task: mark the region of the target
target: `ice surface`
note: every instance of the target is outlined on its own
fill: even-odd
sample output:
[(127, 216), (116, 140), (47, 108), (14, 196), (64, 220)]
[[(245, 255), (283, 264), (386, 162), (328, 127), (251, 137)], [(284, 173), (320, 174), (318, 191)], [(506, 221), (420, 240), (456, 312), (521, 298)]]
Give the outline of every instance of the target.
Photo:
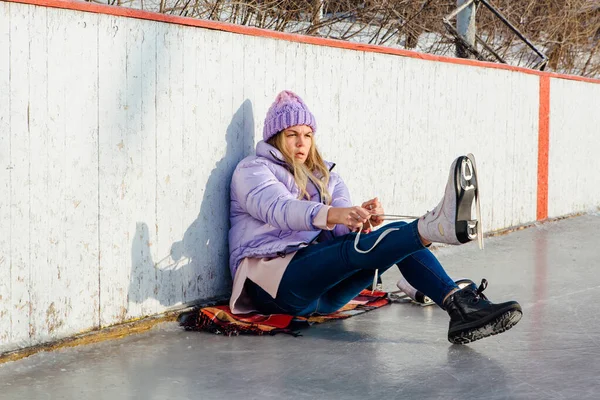
[[(506, 333), (464, 346), (452, 345), (446, 339), (448, 317), (440, 308), (396, 304), (343, 321), (317, 325), (303, 332), (304, 336), (296, 338), (287, 335), (227, 337), (181, 330), (176, 323), (162, 324), (148, 332), (119, 340), (37, 354), (26, 359), (0, 365), (0, 399), (242, 399), (419, 399), (483, 398), (490, 399), (597, 399), (600, 392), (600, 320), (597, 316), (600, 297), (600, 248), (598, 244), (600, 217), (591, 214), (546, 224), (488, 239), (484, 251), (479, 251), (476, 244), (438, 249), (436, 254), (452, 276), (468, 277), (477, 282), (484, 277), (490, 282), (486, 293), (492, 301), (517, 299), (524, 308), (524, 317), (516, 327)], [(394, 290), (398, 271), (388, 271), (383, 277), (386, 288)]]

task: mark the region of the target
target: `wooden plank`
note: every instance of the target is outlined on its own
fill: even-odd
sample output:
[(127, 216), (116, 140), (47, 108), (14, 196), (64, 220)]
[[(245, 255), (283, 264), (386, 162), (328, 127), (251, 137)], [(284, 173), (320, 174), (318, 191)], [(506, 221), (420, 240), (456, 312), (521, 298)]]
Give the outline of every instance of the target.
[[(176, 241), (180, 241), (184, 234), (182, 209), (183, 199), (183, 173), (182, 169), (184, 100), (183, 93), (183, 32), (181, 26), (165, 25), (158, 36), (157, 47), (157, 69), (160, 75), (157, 82), (157, 190), (156, 198), (157, 252), (160, 262), (157, 266), (156, 271), (158, 284), (155, 297), (163, 308), (181, 304), (183, 289), (180, 278), (178, 279), (180, 265), (171, 262), (171, 247)], [(218, 112), (217, 108), (213, 110), (214, 114)]]
[(123, 254), (131, 259), (122, 258), (123, 271), (130, 270), (128, 293), (128, 318), (154, 314), (159, 310), (158, 303), (154, 298), (157, 279), (154, 266), (155, 234), (156, 157), (156, 56), (156, 36), (160, 26), (144, 21), (136, 21), (131, 24), (127, 40), (127, 131), (129, 156), (132, 172), (128, 185), (132, 198), (124, 205), (130, 214), (129, 229), (136, 228), (131, 241), (131, 254)]
[(10, 131), (11, 173), (10, 182), (11, 214), (10, 223), (11, 229), (10, 241), (11, 263), (11, 304), (10, 311), (12, 324), (10, 341), (29, 344), (30, 298), (29, 286), (30, 270), (29, 250), (30, 240), (29, 222), (30, 202), (30, 165), (29, 98), (28, 88), (29, 82), (29, 42), (30, 38), (29, 15), (30, 7), (15, 6), (11, 5), (10, 30), (10, 55), (9, 59), (10, 65)]
[[(265, 82), (263, 99), (265, 105), (261, 109), (259, 116), (259, 121), (264, 121), (266, 113), (272, 104), (277, 94), (283, 90), (291, 90), (298, 93), (298, 89), (295, 85), (295, 76), (290, 76), (288, 72), (289, 68), (288, 63), (296, 61), (289, 56), (290, 48), (294, 47), (295, 43), (290, 43), (278, 41), (270, 41), (273, 50), (266, 49), (263, 53), (263, 64), (256, 67), (265, 69)], [(260, 48), (264, 42), (256, 41), (256, 46)], [(262, 123), (260, 132), (262, 137)], [(277, 66), (274, 68), (271, 66)]]
[[(396, 82), (395, 89), (397, 94), (396, 99), (396, 116), (393, 128), (390, 133), (394, 138), (393, 147), (395, 154), (402, 156), (407, 150), (406, 146), (411, 136), (411, 113), (410, 106), (413, 101), (412, 90), (412, 83), (413, 75), (411, 70), (407, 68), (405, 59), (392, 64), (396, 78)], [(410, 200), (410, 196), (406, 190), (406, 185), (412, 183), (407, 181), (411, 174), (407, 174), (408, 176), (401, 179), (394, 179), (392, 186), (392, 197), (383, 204), (385, 211), (391, 213), (411, 213), (411, 208), (415, 206)]]
[(361, 159), (360, 147), (356, 141), (364, 141), (368, 135), (359, 135), (363, 137), (359, 139), (353, 132), (369, 129), (364, 124), (364, 114), (362, 96), (356, 93), (362, 93), (364, 76), (364, 53), (337, 52), (333, 55), (336, 64), (342, 66), (332, 74), (333, 101), (331, 105), (325, 105), (326, 111), (334, 114), (332, 121), (335, 132), (345, 132), (346, 134), (339, 135), (333, 145), (335, 149), (332, 155), (332, 161), (336, 162), (336, 170), (346, 181), (354, 204), (359, 204), (359, 199), (363, 198), (362, 188), (359, 184), (359, 177), (365, 174), (356, 175), (350, 180), (350, 171), (354, 171), (357, 160)]
[(11, 171), (10, 144), (11, 140), (10, 123), (10, 57), (10, 11), (11, 3), (5, 2), (0, 2), (0, 192), (5, 195), (0, 196), (0, 276), (4, 277), (0, 281), (0, 352), (5, 345), (9, 345), (11, 336), (11, 245), (11, 194), (10, 181)]
[(243, 67), (239, 70), (237, 66), (244, 64), (237, 49), (238, 36), (230, 34), (220, 36), (221, 62), (220, 71), (223, 83), (223, 90), (218, 92), (221, 114), (215, 128), (221, 135), (209, 135), (207, 143), (212, 149), (211, 170), (203, 173), (207, 177), (206, 192), (202, 207), (209, 210), (208, 214), (210, 223), (204, 228), (208, 239), (205, 243), (206, 255), (201, 266), (201, 273), (205, 278), (204, 285), (198, 293), (205, 297), (223, 294), (232, 286), (229, 279), (228, 256), (229, 197), (229, 184), (237, 159), (235, 147), (244, 141), (239, 141), (239, 131), (237, 126), (242, 123), (243, 111), (237, 112), (242, 102), (241, 80), (233, 77), (239, 72), (243, 72)]
[(69, 82), (77, 82), (77, 90), (69, 90), (64, 99), (64, 111), (68, 116), (65, 121), (65, 144), (64, 177), (65, 186), (62, 192), (64, 207), (64, 260), (65, 266), (64, 283), (66, 292), (62, 306), (62, 315), (70, 314), (64, 329), (56, 331), (59, 335), (73, 333), (91, 327), (99, 327), (98, 246), (98, 58), (98, 14), (75, 14), (69, 13), (60, 18), (66, 28), (62, 33), (65, 49), (76, 62), (68, 62), (67, 57), (62, 58), (60, 67), (65, 71), (65, 87), (69, 87)]
[(213, 255), (211, 265), (214, 277), (203, 291), (199, 293), (202, 297), (223, 295), (231, 290), (232, 283), (229, 265), (228, 239), (230, 198), (230, 184), (234, 169), (241, 160), (253, 152), (254, 148), (254, 124), (255, 120), (251, 101), (247, 96), (245, 87), (248, 80), (253, 81), (246, 75), (245, 66), (246, 53), (244, 41), (231, 34), (231, 73), (232, 91), (231, 95), (232, 103), (225, 133), (225, 143), (226, 149), (221, 160), (217, 162), (215, 169), (224, 168), (220, 190), (219, 210), (215, 210), (220, 218), (216, 221), (222, 228), (212, 232), (215, 238), (212, 242), (217, 250)]
[(322, 155), (327, 160), (335, 162), (336, 158), (334, 152), (336, 148), (335, 141), (331, 132), (335, 131), (333, 119), (337, 118), (337, 114), (333, 108), (334, 99), (332, 85), (332, 68), (327, 64), (313, 61), (329, 55), (325, 55), (323, 47), (310, 47), (306, 56), (309, 61), (306, 66), (306, 76), (307, 86), (304, 95), (305, 100), (309, 103), (309, 108), (314, 115), (317, 121), (317, 132), (315, 136), (316, 143)]
[[(356, 132), (352, 136), (358, 139), (354, 144), (360, 150), (360, 154), (373, 155), (381, 154), (382, 146), (389, 149), (395, 149), (398, 144), (395, 126), (397, 107), (397, 94), (396, 75), (393, 69), (393, 58), (387, 55), (370, 53), (365, 53), (364, 62), (363, 93), (362, 99), (364, 111), (368, 116), (369, 125), (358, 131), (369, 134), (360, 134)], [(378, 178), (373, 180), (373, 176), (390, 177), (398, 176), (398, 172), (395, 164), (391, 162), (381, 163), (371, 163), (367, 161), (362, 163), (365, 176), (360, 185), (363, 195), (354, 199), (357, 205), (376, 196), (385, 205), (389, 205), (393, 198), (394, 180), (383, 186)]]
[[(30, 19), (39, 23), (32, 23), (30, 78), (29, 92), (30, 105), (31, 157), (35, 161), (31, 166), (31, 209), (30, 213), (31, 245), (31, 260), (32, 274), (30, 280), (31, 299), (32, 303), (30, 333), (33, 342), (48, 341), (54, 333), (55, 329), (64, 319), (56, 320), (55, 295), (64, 294), (56, 290), (54, 282), (57, 278), (57, 267), (50, 263), (50, 248), (55, 245), (51, 242), (51, 226), (60, 225), (60, 217), (56, 208), (61, 204), (50, 200), (53, 195), (58, 196), (60, 187), (50, 186), (52, 172), (56, 174), (56, 169), (51, 167), (51, 160), (63, 156), (61, 150), (51, 147), (51, 137), (62, 137), (62, 132), (50, 131), (48, 99), (60, 100), (48, 93), (48, 41), (52, 42), (54, 37), (49, 37), (47, 8), (33, 8)], [(62, 46), (58, 53), (63, 57)], [(47, 320), (52, 322), (47, 325)]]
[[(206, 267), (200, 270), (205, 277), (205, 286), (198, 292), (201, 297), (220, 295), (226, 293), (231, 287), (228, 259), (229, 193), (229, 185), (233, 171), (238, 161), (244, 157), (245, 151), (249, 150), (248, 137), (244, 135), (244, 98), (245, 94), (243, 89), (244, 75), (243, 63), (244, 65), (243, 44), (236, 35), (224, 35), (219, 46), (222, 50), (222, 61), (221, 71), (223, 78), (225, 91), (220, 92), (222, 107), (222, 115), (216, 129), (221, 135), (210, 135), (208, 145), (215, 149), (212, 163), (213, 167), (208, 178), (206, 189), (210, 197), (206, 196), (202, 204), (203, 209), (209, 207), (210, 213), (209, 223), (205, 228), (208, 238), (206, 248), (208, 257), (205, 259)], [(224, 95), (229, 90), (229, 96)], [(207, 205), (206, 199), (211, 200)]]
[[(66, 247), (64, 240), (66, 227), (64, 218), (66, 205), (62, 192), (69, 183), (65, 181), (66, 121), (71, 110), (65, 110), (65, 97), (69, 94), (66, 84), (70, 79), (59, 60), (65, 57), (65, 40), (67, 27), (61, 22), (62, 13), (53, 12), (48, 15), (47, 24), (47, 102), (47, 117), (44, 125), (35, 127), (39, 134), (44, 134), (40, 130), (46, 129), (46, 149), (40, 164), (36, 170), (43, 174), (40, 178), (45, 180), (45, 186), (36, 203), (40, 205), (46, 214), (43, 222), (39, 224), (39, 236), (45, 240), (45, 253), (38, 256), (46, 258), (47, 266), (42, 274), (32, 281), (36, 291), (46, 291), (36, 295), (37, 304), (32, 324), (38, 338), (54, 336), (56, 329), (63, 329), (64, 321), (61, 311), (65, 309), (65, 295), (68, 289), (65, 281), (68, 267), (65, 262)], [(43, 150), (36, 149), (36, 153), (41, 155)], [(43, 124), (43, 120), (39, 119), (38, 123)], [(41, 109), (41, 105), (36, 108)]]
[(395, 68), (402, 73), (403, 77), (398, 85), (400, 91), (397, 97), (400, 101), (398, 106), (403, 111), (397, 115), (396, 125), (390, 128), (390, 134), (399, 136), (394, 149), (394, 157), (398, 159), (398, 168), (409, 166), (410, 173), (405, 173), (401, 170), (394, 177), (394, 198), (390, 204), (385, 204), (386, 209), (391, 213), (406, 214), (410, 215), (424, 212), (423, 207), (434, 208), (436, 200), (427, 192), (427, 185), (430, 181), (434, 181), (434, 187), (440, 187), (443, 181), (437, 162), (429, 162), (427, 179), (423, 178), (423, 163), (415, 163), (415, 158), (428, 159), (430, 150), (426, 145), (429, 138), (426, 123), (426, 118), (428, 103), (425, 99), (432, 101), (428, 96), (438, 96), (429, 92), (429, 79), (434, 79), (435, 71), (423, 68), (419, 63), (408, 63), (403, 59), (400, 65), (396, 64)]
[[(325, 113), (323, 107), (323, 99), (329, 91), (329, 87), (325, 79), (326, 71), (323, 67), (323, 63), (313, 62), (320, 54), (320, 48), (311, 46), (304, 49), (304, 56), (307, 60), (304, 73), (305, 87), (303, 91), (303, 95), (310, 103), (309, 107), (317, 120), (317, 130), (320, 130), (321, 125), (327, 126), (327, 122), (323, 117)], [(317, 144), (321, 143), (317, 138)]]
[[(229, 48), (221, 48), (228, 45), (220, 36), (213, 33), (197, 32), (190, 32), (185, 35), (184, 48), (184, 81), (183, 96), (185, 105), (189, 104), (184, 115), (182, 164), (183, 178), (183, 193), (182, 214), (184, 231), (182, 238), (172, 243), (171, 249), (172, 277), (176, 277), (177, 284), (182, 286), (182, 302), (188, 302), (204, 296), (214, 288), (214, 257), (212, 256), (216, 243), (213, 237), (217, 228), (219, 214), (214, 206), (214, 189), (218, 177), (219, 161), (224, 149), (224, 136), (214, 134), (222, 130), (222, 119), (232, 105), (223, 100), (223, 93), (228, 92), (231, 96), (231, 82), (228, 75), (231, 67), (222, 58), (229, 54)], [(214, 144), (221, 139), (221, 144)]]
[[(210, 103), (205, 96), (207, 86), (205, 82), (198, 83), (199, 74), (201, 79), (206, 72), (206, 64), (199, 62), (204, 60), (203, 54), (205, 42), (204, 33), (186, 29), (183, 38), (183, 96), (185, 107), (185, 111), (183, 115), (183, 144), (182, 161), (183, 183), (182, 200), (183, 226), (185, 230), (181, 239), (173, 243), (171, 247), (171, 261), (172, 265), (169, 269), (173, 274), (177, 274), (177, 281), (182, 287), (182, 301), (185, 302), (200, 298), (201, 288), (204, 281), (201, 271), (202, 264), (198, 258), (199, 252), (203, 247), (205, 241), (203, 235), (206, 231), (206, 224), (202, 223), (202, 201), (206, 182), (203, 172), (207, 162), (213, 155), (214, 149), (205, 147), (206, 143), (205, 139), (207, 123), (212, 116), (207, 113)], [(205, 111), (204, 115), (199, 119), (200, 110)], [(161, 265), (161, 272), (165, 268)]]
[(287, 53), (286, 66), (288, 69), (287, 77), (293, 78), (293, 82), (289, 84), (294, 88), (293, 90), (299, 93), (301, 97), (306, 97), (306, 88), (309, 83), (306, 80), (306, 74), (307, 64), (313, 60), (307, 60), (307, 46), (304, 46), (298, 43), (294, 43), (291, 47), (291, 51)]
[(100, 272), (99, 276), (100, 294), (100, 325), (104, 326), (123, 321), (127, 315), (127, 300), (130, 254), (135, 226), (130, 214), (131, 206), (134, 202), (129, 186), (133, 173), (131, 169), (129, 158), (135, 149), (130, 147), (127, 134), (127, 44), (128, 26), (127, 21), (114, 17), (101, 16), (98, 25), (98, 53), (102, 56), (99, 63), (98, 79), (99, 151), (99, 197), (100, 223), (99, 227), (100, 245)]
[[(257, 38), (253, 37), (243, 37), (243, 42), (245, 55), (243, 69), (245, 78), (244, 95), (252, 103), (254, 140), (255, 143), (263, 139), (263, 131), (264, 117), (278, 90), (273, 73), (280, 70), (285, 70), (284, 64), (279, 64), (273, 63), (273, 56), (275, 54), (275, 40), (266, 40), (261, 47), (256, 45)], [(266, 69), (267, 62), (272, 63), (272, 68)], [(285, 60), (285, 54), (278, 55)], [(268, 97), (265, 93), (269, 93)]]

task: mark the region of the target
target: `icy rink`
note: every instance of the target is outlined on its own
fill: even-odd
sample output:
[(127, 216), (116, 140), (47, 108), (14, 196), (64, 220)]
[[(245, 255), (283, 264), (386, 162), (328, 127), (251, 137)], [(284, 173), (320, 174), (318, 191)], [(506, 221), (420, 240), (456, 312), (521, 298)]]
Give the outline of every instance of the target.
[[(596, 399), (600, 398), (600, 244), (600, 214), (594, 214), (548, 223), (486, 240), (486, 250), (480, 252), (475, 244), (437, 250), (436, 254), (453, 278), (468, 277), (478, 282), (485, 277), (490, 282), (485, 294), (494, 302), (517, 299), (523, 307), (524, 315), (520, 323), (508, 332), (464, 346), (452, 345), (446, 339), (448, 315), (437, 307), (395, 304), (347, 320), (318, 325), (304, 331), (300, 338), (283, 335), (272, 337), (227, 337), (181, 330), (175, 323), (164, 324), (148, 332), (120, 340), (35, 355), (23, 360), (0, 365), (0, 399), (195, 399), (434, 399), (475, 398), (498, 399)], [(386, 289), (393, 290), (399, 273), (394, 269), (383, 276)]]

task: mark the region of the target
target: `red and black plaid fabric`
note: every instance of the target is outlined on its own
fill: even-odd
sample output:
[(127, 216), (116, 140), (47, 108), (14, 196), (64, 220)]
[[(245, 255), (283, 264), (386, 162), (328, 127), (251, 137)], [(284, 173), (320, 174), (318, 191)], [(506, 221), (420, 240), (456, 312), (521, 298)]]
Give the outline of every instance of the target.
[(219, 334), (231, 335), (248, 334), (261, 335), (266, 334), (273, 335), (279, 333), (285, 333), (297, 336), (296, 329), (332, 320), (343, 319), (381, 307), (391, 303), (386, 292), (363, 290), (360, 294), (341, 309), (332, 314), (303, 317), (281, 314), (264, 315), (256, 313), (233, 315), (228, 305), (221, 305), (206, 307), (181, 314), (178, 319), (180, 323), (186, 330), (203, 331)]

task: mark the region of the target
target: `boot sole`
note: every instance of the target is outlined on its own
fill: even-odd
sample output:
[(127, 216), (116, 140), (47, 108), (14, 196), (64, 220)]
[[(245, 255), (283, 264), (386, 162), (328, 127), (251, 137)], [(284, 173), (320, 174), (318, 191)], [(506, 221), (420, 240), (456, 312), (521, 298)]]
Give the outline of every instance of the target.
[(474, 329), (465, 330), (454, 334), (449, 333), (448, 338), (449, 341), (454, 344), (467, 344), (477, 340), (504, 332), (510, 329), (518, 323), (522, 317), (522, 311), (516, 308), (507, 311), (484, 325)]
[[(478, 237), (481, 230), (479, 218), (479, 202), (478, 200), (479, 192), (476, 168), (473, 155), (459, 157), (455, 166), (454, 177), (455, 177), (456, 211), (455, 223), (456, 237), (460, 243), (466, 243)], [(477, 211), (477, 219), (472, 219), (472, 208), (474, 200), (476, 201)]]

